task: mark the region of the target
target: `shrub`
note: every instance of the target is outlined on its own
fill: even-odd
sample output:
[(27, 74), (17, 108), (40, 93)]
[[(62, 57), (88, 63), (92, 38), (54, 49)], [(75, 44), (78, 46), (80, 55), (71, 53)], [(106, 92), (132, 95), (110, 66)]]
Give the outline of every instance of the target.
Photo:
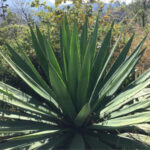
[[(29, 33), (29, 28), (25, 25), (18, 25), (14, 24), (16, 25), (8, 25), (1, 27), (0, 28), (0, 48), (6, 56), (8, 53), (8, 51), (5, 44), (6, 42), (13, 47), (17, 47), (16, 41), (18, 41), (20, 45), (30, 57), (31, 58), (33, 59), (34, 57), (33, 49), (31, 45), (31, 37)], [(10, 66), (0, 57), (0, 80), (5, 82), (6, 83), (18, 88), (21, 88), (20, 83), (20, 82), (23, 83), (14, 72)]]
[(1, 123), (1, 127), (0, 132), (3, 136), (0, 146), (3, 150), (8, 148), (15, 149), (96, 149), (150, 149), (149, 146), (131, 137), (126, 137), (125, 133), (141, 135), (148, 135), (147, 132), (137, 125), (150, 122), (149, 116), (150, 112), (148, 108), (150, 105), (150, 101), (145, 98), (133, 104), (133, 96), (150, 84), (150, 69), (133, 81), (118, 94), (117, 92), (144, 53), (145, 49), (141, 50), (146, 37), (141, 42), (133, 52), (127, 58), (127, 54), (130, 48), (133, 37), (129, 40), (125, 47), (110, 68), (107, 68), (112, 55), (117, 48), (120, 38), (120, 36), (110, 52), (110, 42), (113, 23), (98, 51), (96, 48), (98, 24), (98, 18), (92, 35), (88, 38), (87, 31), (88, 23), (88, 19), (85, 21), (81, 35), (81, 37), (78, 37), (77, 22), (75, 22), (71, 33), (66, 16), (61, 27), (60, 37), (62, 63), (60, 66), (48, 37), (40, 32), (38, 26), (36, 35), (31, 28), (32, 39), (33, 45), (35, 49), (37, 58), (48, 81), (44, 81), (31, 62), (24, 51), (20, 51), (22, 56), (18, 55), (14, 49), (7, 45), (10, 55), (8, 56), (2, 55), (7, 62), (15, 71), (39, 96), (38, 98), (24, 93), (12, 87), (1, 82), (0, 85), (0, 99), (4, 102), (14, 107), (10, 110), (1, 110), (0, 113), (4, 120)]

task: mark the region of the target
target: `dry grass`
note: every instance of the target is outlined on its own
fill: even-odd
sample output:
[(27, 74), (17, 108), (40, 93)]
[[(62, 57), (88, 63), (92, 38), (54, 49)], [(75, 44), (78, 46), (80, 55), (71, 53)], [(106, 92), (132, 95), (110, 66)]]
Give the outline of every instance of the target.
[[(137, 72), (141, 74), (142, 73), (149, 68), (150, 68), (150, 34), (148, 34), (148, 36), (145, 42), (143, 47), (146, 47), (146, 50), (143, 56), (137, 66), (136, 65)], [(134, 40), (132, 44), (132, 49), (136, 47), (145, 36), (147, 34), (145, 30), (142, 28), (138, 26), (137, 26), (134, 28), (135, 36)]]

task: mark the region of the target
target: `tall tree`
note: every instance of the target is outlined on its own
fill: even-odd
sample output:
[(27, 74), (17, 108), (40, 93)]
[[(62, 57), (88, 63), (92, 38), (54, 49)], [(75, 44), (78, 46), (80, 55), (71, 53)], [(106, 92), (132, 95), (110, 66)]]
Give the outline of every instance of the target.
[(7, 0), (0, 0), (0, 17), (2, 17), (4, 21), (6, 18), (5, 17), (6, 15), (8, 4), (6, 4)]
[(148, 18), (150, 15), (149, 16), (150, 6), (150, 0), (133, 0), (131, 4), (130, 4), (128, 8), (131, 17), (135, 15), (136, 14), (138, 14), (136, 18), (137, 23), (143, 27), (145, 27), (149, 19)]
[(31, 22), (32, 18), (31, 16), (31, 12), (30, 3), (29, 4), (28, 0), (13, 0), (13, 2), (12, 3), (16, 10), (16, 12), (22, 20), (22, 21), (25, 20), (23, 21), (27, 23)]

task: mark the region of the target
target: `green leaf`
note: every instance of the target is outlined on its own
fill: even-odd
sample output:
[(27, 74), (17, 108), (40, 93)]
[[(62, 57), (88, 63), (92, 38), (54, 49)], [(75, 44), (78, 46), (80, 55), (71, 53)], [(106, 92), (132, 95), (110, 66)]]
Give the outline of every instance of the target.
[(136, 103), (137, 104), (126, 105), (126, 107), (120, 110), (116, 111), (112, 113), (111, 112), (110, 118), (115, 118), (121, 116), (128, 115), (128, 114), (137, 112), (141, 110), (143, 110), (143, 112), (146, 108), (150, 107), (150, 99), (145, 99), (147, 100), (142, 99), (142, 100)]
[(22, 99), (26, 98), (23, 94), (22, 96), (19, 100), (17, 97), (14, 96), (16, 96), (13, 92), (12, 94), (9, 90), (8, 91), (6, 87), (6, 89), (1, 89), (1, 86), (0, 88), (0, 93), (1, 91), (0, 96), (1, 101), (3, 101), (4, 102), (12, 105), (23, 109), (31, 112), (37, 113), (41, 115), (45, 115), (51, 117), (56, 117), (56, 116), (52, 114), (49, 110), (45, 112), (46, 109), (45, 108), (43, 109), (39, 107), (39, 109), (36, 105), (32, 105), (29, 103), (22, 101)]
[(91, 59), (90, 52), (88, 51), (86, 51), (85, 55), (81, 69), (81, 73), (80, 74), (78, 83), (77, 96), (77, 107), (79, 111), (87, 102), (88, 101), (87, 96), (89, 86), (90, 82), (91, 66)]
[[(105, 86), (106, 86), (110, 88), (111, 88), (111, 86), (107, 86), (111, 84), (112, 85), (113, 85), (112, 82), (114, 82), (119, 83), (118, 86), (117, 85), (115, 90), (115, 88), (112, 88), (113, 91), (116, 91), (121, 84), (129, 74), (131, 71), (128, 71), (128, 73), (126, 73), (126, 76), (123, 76), (122, 73), (125, 72), (127, 71), (125, 70), (132, 70), (132, 68), (135, 66), (131, 64), (133, 63), (136, 64), (136, 61), (139, 61), (135, 59), (137, 59), (138, 56), (140, 59), (140, 54), (142, 57), (142, 53), (146, 50), (144, 49), (139, 55), (139, 50), (140, 52), (142, 45), (143, 47), (144, 42), (146, 39), (146, 37), (145, 37), (133, 52), (119, 67), (111, 76), (107, 82), (105, 81), (106, 82)], [(122, 81), (120, 83), (119, 82), (115, 82), (117, 81), (113, 79), (116, 78), (118, 81), (119, 77)], [(130, 69), (126, 69), (130, 67), (129, 66), (133, 66), (131, 67), (130, 68)], [(111, 95), (115, 92), (111, 93), (108, 94)], [(104, 92), (103, 87), (102, 90), (103, 91), (102, 94)]]
[(40, 80), (38, 80), (36, 75), (34, 74), (32, 69), (24, 62), (14, 50), (10, 47), (8, 47), (9, 51), (10, 51), (12, 56), (11, 59), (5, 56), (1, 53), (2, 56), (6, 61), (14, 70), (32, 89), (38, 94), (44, 98), (49, 101), (53, 100), (49, 94), (49, 93), (53, 94), (52, 93), (50, 89), (48, 90), (47, 86), (43, 86), (43, 83), (41, 86)]
[(61, 77), (63, 77), (62, 74), (62, 72), (56, 57), (54, 53), (54, 51), (50, 43), (50, 41), (49, 43), (47, 39), (46, 38), (44, 42), (46, 53), (47, 60), (50, 64), (51, 62), (51, 66), (52, 64), (53, 66), (57, 72)]
[(147, 80), (150, 75), (150, 70), (148, 70), (147, 73), (146, 72), (144, 76), (142, 75), (144, 80), (145, 77), (145, 81), (144, 81), (139, 84), (135, 84), (141, 80), (141, 77), (140, 77), (128, 86), (125, 91), (123, 91), (110, 102), (106, 105), (108, 107), (105, 107), (102, 111), (101, 109), (100, 115), (102, 119), (104, 115), (105, 117), (105, 114), (109, 114), (113, 111), (117, 110), (118, 109), (122, 106), (126, 104), (131, 101), (133, 101), (133, 96), (139, 92), (150, 84), (150, 80)]
[(85, 54), (87, 46), (88, 40), (88, 34), (87, 36), (88, 32), (88, 17), (86, 17), (83, 28), (82, 27), (82, 31), (80, 39), (80, 43), (81, 57), (81, 63), (83, 61)]
[[(45, 39), (44, 38), (44, 34), (43, 36), (38, 26), (36, 24), (36, 29), (37, 41), (40, 46), (40, 47), (42, 51), (40, 53), (39, 51), (39, 55), (41, 53), (43, 53), (45, 57), (46, 55), (45, 44), (44, 43)], [(33, 28), (31, 32), (33, 35), (32, 31), (33, 33)], [(38, 55), (38, 57), (39, 57), (39, 56)]]
[(117, 69), (124, 61), (126, 58), (131, 46), (134, 36), (134, 34), (129, 40), (123, 49), (120, 54), (117, 58), (116, 60), (109, 71), (105, 79), (106, 82), (110, 77)]
[(74, 102), (75, 105), (76, 97), (76, 92), (78, 91), (76, 91), (78, 84), (78, 80), (81, 68), (80, 53), (80, 47), (79, 42), (77, 28), (77, 24), (75, 20), (74, 25), (71, 38), (70, 47), (69, 55), (68, 66), (68, 87), (71, 94), (72, 98)]
[(7, 150), (11, 150), (22, 149), (26, 149), (30, 150), (33, 148), (31, 147), (36, 148), (36, 146), (41, 145), (39, 144), (44, 144), (47, 140), (48, 138), (45, 139), (44, 137), (42, 141), (42, 138), (37, 138), (39, 139), (34, 140), (36, 139), (28, 140), (23, 140), (16, 143), (17, 142), (8, 142), (8, 146), (3, 144), (3, 147), (7, 148), (5, 149)]
[[(81, 74), (79, 76), (78, 88), (77, 92), (78, 108), (79, 111), (88, 101), (88, 92), (90, 83), (91, 69), (92, 64), (96, 53), (96, 44), (97, 40), (98, 24), (98, 16), (97, 18), (93, 33), (91, 35), (90, 40), (88, 44), (88, 45), (84, 51), (84, 57), (82, 53), (83, 50), (81, 48), (81, 57), (83, 60), (82, 59)], [(83, 28), (83, 33), (81, 34), (84, 34), (82, 38), (87, 39), (87, 35), (85, 33), (87, 30), (87, 19)], [(80, 43), (81, 42), (83, 41), (83, 43), (81, 44), (87, 45), (86, 40), (84, 41), (81, 39)]]
[(63, 61), (64, 72), (63, 72), (65, 76), (65, 79), (68, 80), (68, 64), (70, 52), (70, 45), (71, 35), (68, 23), (67, 16), (65, 16), (65, 18), (60, 29), (60, 44), (61, 50)]
[[(32, 28), (30, 28), (32, 39), (32, 41), (34, 48), (35, 49), (37, 58), (40, 63), (41, 66), (46, 76), (49, 77), (48, 70), (48, 66), (47, 61), (44, 60), (46, 60), (46, 56), (44, 55), (46, 55), (44, 47), (43, 46), (42, 48), (43, 44), (42, 45), (39, 43), (45, 42), (43, 40), (39, 42), (36, 36), (35, 37), (35, 33), (34, 33)], [(43, 39), (42, 35), (37, 31), (38, 33), (38, 38)]]
[(145, 123), (146, 124), (142, 123), (144, 124), (138, 124), (137, 126), (137, 124), (130, 126), (119, 126), (121, 127), (117, 126), (119, 127), (111, 126), (105, 126), (101, 124), (101, 125), (98, 123), (96, 123), (92, 125), (88, 128), (91, 129), (96, 130), (101, 132), (105, 130), (106, 132), (106, 130), (111, 132), (111, 131), (113, 132), (117, 130), (118, 132), (123, 133), (127, 133), (128, 131), (129, 135), (131, 133), (135, 133), (145, 135), (149, 136), (147, 135), (149, 135), (149, 131), (146, 129), (149, 129), (149, 125)]
[(89, 146), (90, 146), (91, 150), (96, 150), (100, 149), (105, 150), (113, 150), (111, 147), (99, 140), (100, 139), (96, 136), (88, 136), (90, 135), (86, 136), (85, 135), (85, 139)]
[[(6, 128), (2, 128), (0, 129), (0, 133), (5, 134), (13, 134), (14, 136), (14, 133), (23, 133), (24, 134), (33, 132), (37, 131), (35, 132), (43, 130), (43, 126), (35, 126), (31, 127), (29, 126), (25, 126), (23, 127), (16, 127)], [(53, 128), (51, 127), (47, 127), (49, 126), (45, 127), (44, 125), (45, 130), (49, 130)], [(54, 128), (57, 129), (59, 128)]]
[(93, 33), (91, 35), (87, 50), (90, 52), (91, 57), (91, 61), (92, 63), (94, 59), (96, 54), (96, 45), (97, 41), (98, 29), (98, 24), (99, 16), (97, 16), (97, 18)]
[(103, 134), (99, 134), (100, 140), (104, 142), (108, 143), (108, 145), (111, 145), (115, 147), (115, 149), (137, 149), (141, 150), (140, 149), (144, 150), (148, 150), (149, 148), (149, 147), (133, 139), (131, 139), (123, 137), (110, 134), (110, 135)]
[(93, 109), (98, 106), (98, 103), (106, 96), (112, 96), (118, 89), (123, 82), (128, 76), (139, 60), (143, 54), (143, 51), (144, 53), (145, 49), (139, 54), (138, 53), (141, 47), (142, 47), (143, 41), (140, 46), (131, 54), (127, 60), (122, 63), (122, 64), (110, 78), (104, 85), (100, 91), (99, 94), (99, 98), (95, 105), (94, 103)]
[[(118, 83), (116, 79), (116, 82), (115, 87), (112, 89), (111, 89), (107, 95), (108, 96), (112, 96), (118, 89), (122, 84), (123, 82), (129, 75), (132, 71), (135, 66), (143, 55), (146, 49), (147, 48), (143, 49), (139, 55), (133, 59), (133, 62), (131, 58), (131, 62), (128, 64), (128, 68), (125, 72), (124, 69), (123, 71), (124, 67), (121, 72), (124, 72), (124, 76), (123, 74), (121, 79), (121, 77), (119, 78), (118, 79)], [(119, 72), (118, 73), (119, 75)]]
[(89, 103), (87, 103), (87, 105), (86, 103), (77, 115), (78, 116), (74, 119), (76, 120), (74, 121), (77, 126), (82, 126), (83, 124), (89, 116), (91, 112), (91, 109)]
[(74, 119), (76, 115), (76, 111), (74, 106), (69, 92), (65, 83), (61, 77), (59, 75), (52, 65), (50, 63), (50, 78), (51, 84), (55, 93), (56, 94), (58, 99), (57, 98), (58, 103), (66, 116), (71, 117), (69, 118)]
[(49, 128), (49, 130), (52, 129), (50, 130), (54, 129), (58, 129), (58, 126), (54, 125), (52, 125), (45, 123), (40, 122), (32, 121), (28, 119), (29, 120), (19, 120), (21, 119), (13, 121), (11, 120), (1, 121), (0, 124), (1, 128), (0, 131), (1, 133), (8, 132), (12, 132), (16, 131), (20, 132), (24, 132), (24, 130), (43, 130), (43, 125), (44, 127), (44, 129), (48, 130)]
[(75, 150), (76, 149), (81, 150), (85, 150), (85, 143), (83, 138), (82, 135), (78, 134), (75, 134), (70, 145), (70, 150)]
[(15, 150), (15, 148), (18, 149), (16, 148), (21, 149), (26, 149), (30, 150), (37, 149), (42, 145), (46, 144), (48, 141), (48, 139), (46, 139), (44, 140), (39, 141), (41, 140), (37, 141), (36, 141), (32, 143), (27, 143), (25, 146), (24, 144), (19, 146), (14, 147)]
[(61, 144), (68, 138), (68, 134), (64, 133), (66, 134), (54, 136), (48, 140), (48, 142), (37, 148), (40, 150), (44, 150), (49, 149), (50, 150), (54, 150), (56, 146), (57, 147), (60, 143)]
[(94, 86), (100, 73), (101, 73), (101, 69), (102, 70), (105, 63), (108, 57), (110, 48), (110, 42), (112, 29), (110, 29), (105, 38), (102, 44), (102, 45), (99, 50), (93, 64), (92, 68), (91, 77), (91, 82), (90, 80), (91, 84), (91, 89), (89, 90), (93, 90), (93, 86)]
[[(90, 96), (90, 100), (89, 100), (91, 104), (91, 102), (95, 93), (95, 91), (98, 91), (96, 89), (100, 81), (102, 80), (104, 72), (105, 72), (109, 62), (113, 54), (116, 49), (121, 38), (121, 37), (120, 35), (114, 46), (112, 49), (112, 50), (106, 60), (104, 64), (103, 65), (103, 66), (100, 71), (99, 74), (99, 76), (97, 78), (96, 77), (93, 73), (93, 76), (90, 77), (93, 77), (94, 75), (94, 79), (95, 78), (97, 79), (95, 85), (94, 83), (94, 88)], [(106, 35), (106, 40), (108, 37), (111, 38), (109, 36), (107, 37)], [(103, 48), (103, 51), (106, 51), (107, 49), (104, 50)], [(103, 58), (99, 59), (102, 60), (103, 60)], [(110, 31), (110, 35), (111, 37), (111, 33)], [(110, 41), (110, 39), (108, 40)], [(94, 70), (93, 72), (95, 72)], [(101, 64), (100, 65), (101, 67)]]
[(39, 132), (38, 132), (26, 135), (14, 137), (8, 138), (7, 140), (3, 140), (5, 141), (4, 143), (0, 143), (1, 150), (2, 149), (8, 149), (15, 146), (24, 145), (28, 143), (31, 143), (37, 141), (46, 139), (51, 137), (58, 133), (58, 130), (47, 130)]
[[(13, 102), (12, 98), (13, 99), (14, 99), (19, 102), (28, 106), (31, 106), (32, 108), (34, 107), (37, 113), (37, 109), (38, 110), (45, 113), (51, 113), (51, 112), (40, 100), (36, 99), (35, 99), (29, 95), (22, 92), (8, 85), (1, 82), (0, 83), (0, 90), (1, 92), (0, 97), (2, 97), (1, 101), (2, 100), (4, 102), (14, 105)], [(19, 105), (20, 104), (16, 105), (19, 106)], [(54, 112), (56, 112), (55, 110)]]
[(58, 103), (53, 99), (56, 98), (56, 97), (53, 92), (48, 86), (45, 82), (41, 77), (40, 74), (39, 74), (30, 60), (27, 55), (21, 48), (17, 42), (18, 47), (18, 51), (19, 49), (22, 55), (23, 55), (26, 62), (33, 72), (37, 78), (37, 79), (40, 83), (48, 92), (48, 94), (49, 92), (51, 96), (50, 97), (50, 101), (47, 102), (44, 98), (44, 100), (46, 103), (50, 108), (50, 109), (59, 115), (61, 115), (61, 113), (58, 107)]
[(143, 123), (145, 122), (146, 123), (150, 122), (150, 117), (149, 119), (150, 111), (147, 112), (138, 112), (132, 115), (125, 116), (112, 119), (109, 119), (100, 123), (101, 125), (108, 126), (117, 127), (133, 125)]
[(57, 121), (58, 123), (60, 122), (57, 118), (53, 117), (48, 117), (41, 115), (41, 116), (37, 114), (36, 115), (32, 113), (26, 112), (16, 112), (4, 110), (1, 110), (0, 115), (0, 117), (9, 119), (18, 120), (24, 120), (22, 121), (28, 120), (26, 121), (32, 120), (30, 121), (45, 123), (51, 125), (57, 125)]

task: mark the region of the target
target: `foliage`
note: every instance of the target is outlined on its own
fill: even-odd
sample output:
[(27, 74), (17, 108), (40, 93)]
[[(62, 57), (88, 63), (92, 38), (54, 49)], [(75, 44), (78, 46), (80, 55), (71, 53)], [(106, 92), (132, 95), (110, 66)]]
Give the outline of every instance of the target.
[[(59, 49), (59, 33), (60, 27), (62, 20), (62, 19), (66, 13), (68, 14), (68, 18), (69, 24), (72, 24), (74, 21), (75, 18), (79, 23), (79, 24), (78, 28), (81, 29), (81, 25), (82, 27), (86, 15), (90, 15), (90, 18), (89, 23), (91, 27), (93, 24), (93, 19), (94, 21), (96, 17), (92, 12), (92, 6), (90, 5), (82, 5), (79, 1), (75, 1), (74, 6), (70, 7), (71, 6), (65, 6), (64, 8), (60, 8), (58, 7), (54, 8), (49, 6), (45, 3), (44, 4), (39, 1), (36, 1), (30, 6), (38, 8), (42, 11), (37, 12), (36, 15), (37, 16), (38, 16), (40, 20), (40, 25), (42, 21), (41, 30), (46, 30), (48, 25), (50, 28), (50, 35), (52, 40), (53, 46), (57, 49)], [(45, 26), (47, 27), (44, 27)]]
[[(33, 60), (34, 56), (31, 40), (31, 37), (29, 31), (29, 29), (26, 24), (22, 24), (25, 22), (18, 17), (18, 15), (8, 10), (7, 13), (6, 19), (1, 22), (0, 27), (0, 48), (6, 55), (8, 52), (5, 45), (6, 42), (10, 44), (11, 46), (16, 47), (16, 41), (18, 41), (19, 42), (21, 47), (25, 50), (30, 57), (31, 57), (31, 55)], [(8, 65), (8, 64), (5, 63), (3, 59), (0, 59), (0, 79), (1, 81), (5, 81), (5, 83), (9, 83), (9, 84), (19, 88), (21, 88), (20, 83), (22, 83), (20, 79)]]
[(148, 23), (149, 18), (150, 6), (150, 1), (148, 0), (134, 0), (133, 3), (131, 3), (128, 7), (128, 17), (132, 17), (131, 18), (135, 16), (136, 16), (134, 19), (135, 23), (138, 23), (140, 26), (145, 27), (146, 27), (149, 22)]
[[(104, 3), (100, 1), (96, 1), (97, 5), (98, 6), (97, 11), (93, 11), (93, 8), (92, 3), (90, 3), (82, 1), (82, 4), (80, 0), (73, 1), (73, 5), (69, 5), (63, 6), (58, 5), (56, 8), (51, 7), (47, 4), (39, 1), (40, 0), (34, 0), (31, 6), (34, 7), (38, 8), (40, 11), (36, 13), (35, 17), (36, 16), (38, 16), (39, 20), (39, 24), (41, 25), (40, 29), (44, 32), (46, 32), (48, 25), (50, 28), (50, 36), (53, 47), (57, 50), (55, 51), (59, 51), (60, 47), (59, 42), (59, 32), (62, 20), (62, 17), (63, 19), (66, 13), (68, 17), (68, 21), (71, 26), (72, 26), (75, 18), (78, 22), (78, 29), (80, 34), (81, 32), (82, 26), (84, 22), (86, 15), (89, 16), (89, 32), (90, 34), (94, 27), (94, 24), (93, 24), (96, 19), (97, 14), (98, 10), (100, 14), (99, 23), (99, 31), (100, 39), (104, 39), (105, 36), (111, 24), (112, 20), (116, 19), (117, 15), (113, 15), (116, 11), (121, 11), (122, 8), (120, 3), (120, 8), (112, 8), (110, 3), (110, 5), (105, 13), (103, 12), (104, 4)], [(122, 24), (121, 22), (119, 23), (115, 23), (113, 33), (112, 32), (113, 39), (112, 43), (117, 39), (118, 35), (120, 35), (122, 28)], [(120, 48), (124, 45), (128, 38), (129, 38), (127, 34), (122, 34), (122, 38), (120, 44)], [(113, 2), (114, 1), (110, 2), (113, 3)], [(98, 44), (101, 45), (101, 43)]]
[(5, 19), (5, 17), (7, 10), (8, 4), (6, 4), (4, 3), (8, 1), (6, 0), (0, 0), (0, 17), (4, 19)]
[(97, 20), (92, 34), (88, 37), (88, 19), (85, 21), (80, 38), (78, 34), (77, 24), (76, 20), (71, 31), (66, 16), (61, 27), (60, 35), (61, 55), (62, 64), (60, 65), (54, 52), (53, 48), (49, 39), (46, 35), (41, 33), (37, 26), (36, 35), (31, 27), (32, 40), (35, 50), (37, 58), (47, 80), (44, 81), (31, 62), (24, 51), (20, 50), (21, 56), (11, 47), (7, 45), (10, 55), (8, 56), (1, 54), (6, 61), (15, 71), (39, 96), (38, 98), (26, 94), (12, 87), (1, 82), (0, 85), (0, 99), (5, 103), (15, 107), (11, 110), (3, 110), (2, 108), (0, 113), (4, 120), (1, 123), (1, 127), (0, 132), (3, 139), (0, 145), (1, 149), (24, 149), (22, 148), (31, 149), (144, 149), (149, 150), (149, 146), (131, 137), (126, 137), (124, 133), (143, 135), (149, 134), (139, 126), (145, 123), (150, 122), (149, 117), (150, 113), (149, 109), (150, 103), (149, 99), (143, 98), (135, 103), (133, 96), (150, 84), (150, 69), (133, 81), (118, 94), (117, 92), (144, 53), (145, 49), (141, 49), (146, 37), (142, 40), (134, 51), (127, 57), (133, 38), (132, 36), (110, 69), (107, 68), (114, 51), (116, 50), (120, 39), (119, 37), (110, 52), (110, 42), (113, 25), (113, 23), (99, 49), (96, 48), (98, 28), (98, 20)]

